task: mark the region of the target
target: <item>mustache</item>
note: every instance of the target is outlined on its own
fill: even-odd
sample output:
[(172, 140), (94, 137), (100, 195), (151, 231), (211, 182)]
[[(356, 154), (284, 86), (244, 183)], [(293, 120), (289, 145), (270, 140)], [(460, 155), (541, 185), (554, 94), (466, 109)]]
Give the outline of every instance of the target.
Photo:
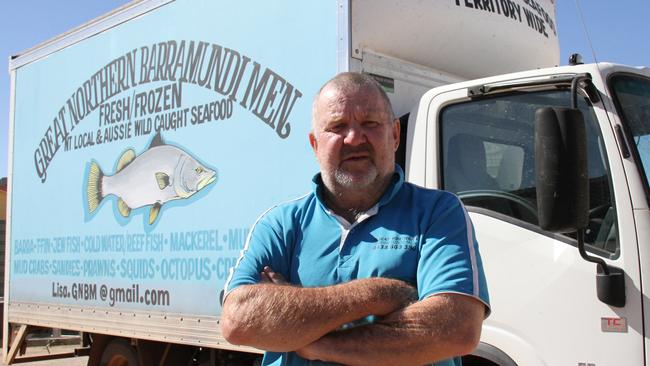
[(347, 158), (362, 154), (368, 154), (371, 158), (374, 154), (374, 150), (369, 143), (365, 143), (357, 146), (343, 146), (341, 150), (340, 155), (341, 160), (347, 159)]

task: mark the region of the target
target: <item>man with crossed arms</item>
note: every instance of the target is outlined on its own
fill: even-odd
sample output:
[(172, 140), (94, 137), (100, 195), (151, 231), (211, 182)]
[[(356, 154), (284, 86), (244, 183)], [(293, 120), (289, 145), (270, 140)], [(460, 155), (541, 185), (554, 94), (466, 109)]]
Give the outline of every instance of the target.
[(253, 226), (245, 248), (226, 285), (221, 324), (222, 334), (230, 343), (251, 346), (267, 351), (262, 365), (310, 365), (325, 364), (364, 365), (461, 365), (458, 356), (472, 352), (479, 340), (482, 322), (489, 312), (489, 300), (481, 262), (470, 219), (458, 198), (449, 192), (421, 188), (404, 181), (404, 172), (395, 163), (394, 154), (399, 145), (400, 124), (394, 117), (387, 94), (371, 76), (355, 73), (342, 73), (326, 83), (314, 99), (312, 129), (309, 140), (320, 166), (320, 174), (314, 176), (312, 193), (268, 210)]

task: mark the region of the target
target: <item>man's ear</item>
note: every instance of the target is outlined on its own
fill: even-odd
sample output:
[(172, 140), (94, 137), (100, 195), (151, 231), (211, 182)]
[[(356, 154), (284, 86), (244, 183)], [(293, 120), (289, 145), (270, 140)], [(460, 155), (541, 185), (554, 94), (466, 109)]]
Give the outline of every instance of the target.
[(392, 131), (394, 140), (395, 141), (394, 150), (395, 152), (399, 148), (400, 140), (400, 132), (401, 128), (399, 119), (395, 119), (394, 118)]
[(318, 146), (317, 145), (317, 141), (313, 131), (312, 130), (309, 134), (309, 142), (315, 154), (317, 151)]

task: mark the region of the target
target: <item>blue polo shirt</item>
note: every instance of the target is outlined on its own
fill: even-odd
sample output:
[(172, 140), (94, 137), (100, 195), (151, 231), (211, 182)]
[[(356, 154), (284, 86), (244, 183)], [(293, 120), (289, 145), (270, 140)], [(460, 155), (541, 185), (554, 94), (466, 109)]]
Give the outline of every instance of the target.
[[(313, 192), (294, 200), (271, 208), (258, 219), (251, 230), (246, 245), (225, 286), (226, 294), (239, 286), (259, 283), (262, 268), (268, 265), (292, 284), (308, 287), (327, 286), (364, 278), (383, 277), (402, 280), (416, 286), (420, 299), (443, 293), (459, 293), (477, 298), (489, 307), (488, 292), (472, 224), (466, 211), (458, 198), (449, 192), (422, 188), (404, 181), (404, 173), (397, 165), (392, 182), (377, 204), (358, 218), (356, 222), (350, 223), (327, 208), (321, 194), (323, 187), (320, 173), (313, 178)], [(308, 361), (293, 353), (280, 353), (266, 352), (263, 365), (326, 365), (326, 363)], [(436, 362), (440, 366), (460, 366), (459, 358)]]

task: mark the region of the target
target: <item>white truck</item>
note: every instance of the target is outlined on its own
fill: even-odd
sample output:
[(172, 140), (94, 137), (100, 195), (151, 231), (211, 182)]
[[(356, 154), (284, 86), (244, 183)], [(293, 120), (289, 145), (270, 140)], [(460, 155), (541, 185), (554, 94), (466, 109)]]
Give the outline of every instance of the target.
[(30, 326), (77, 330), (89, 335), (89, 365), (241, 365), (254, 363), (260, 351), (229, 345), (219, 333), (220, 290), (254, 220), (267, 207), (305, 192), (317, 167), (308, 144), (311, 99), (321, 84), (340, 70), (370, 73), (385, 87), (404, 128), (398, 159), (411, 183), (453, 191), (463, 199), (474, 222), (489, 285), (493, 312), (484, 324), (480, 345), (464, 365), (649, 365), (649, 312), (650, 198), (647, 169), (650, 156), (650, 69), (606, 64), (560, 66), (554, 0), (459, 0), (433, 1), (364, 0), (310, 1), (255, 1), (138, 0), (11, 59), (9, 182), (4, 318), (4, 360), (12, 362)]

